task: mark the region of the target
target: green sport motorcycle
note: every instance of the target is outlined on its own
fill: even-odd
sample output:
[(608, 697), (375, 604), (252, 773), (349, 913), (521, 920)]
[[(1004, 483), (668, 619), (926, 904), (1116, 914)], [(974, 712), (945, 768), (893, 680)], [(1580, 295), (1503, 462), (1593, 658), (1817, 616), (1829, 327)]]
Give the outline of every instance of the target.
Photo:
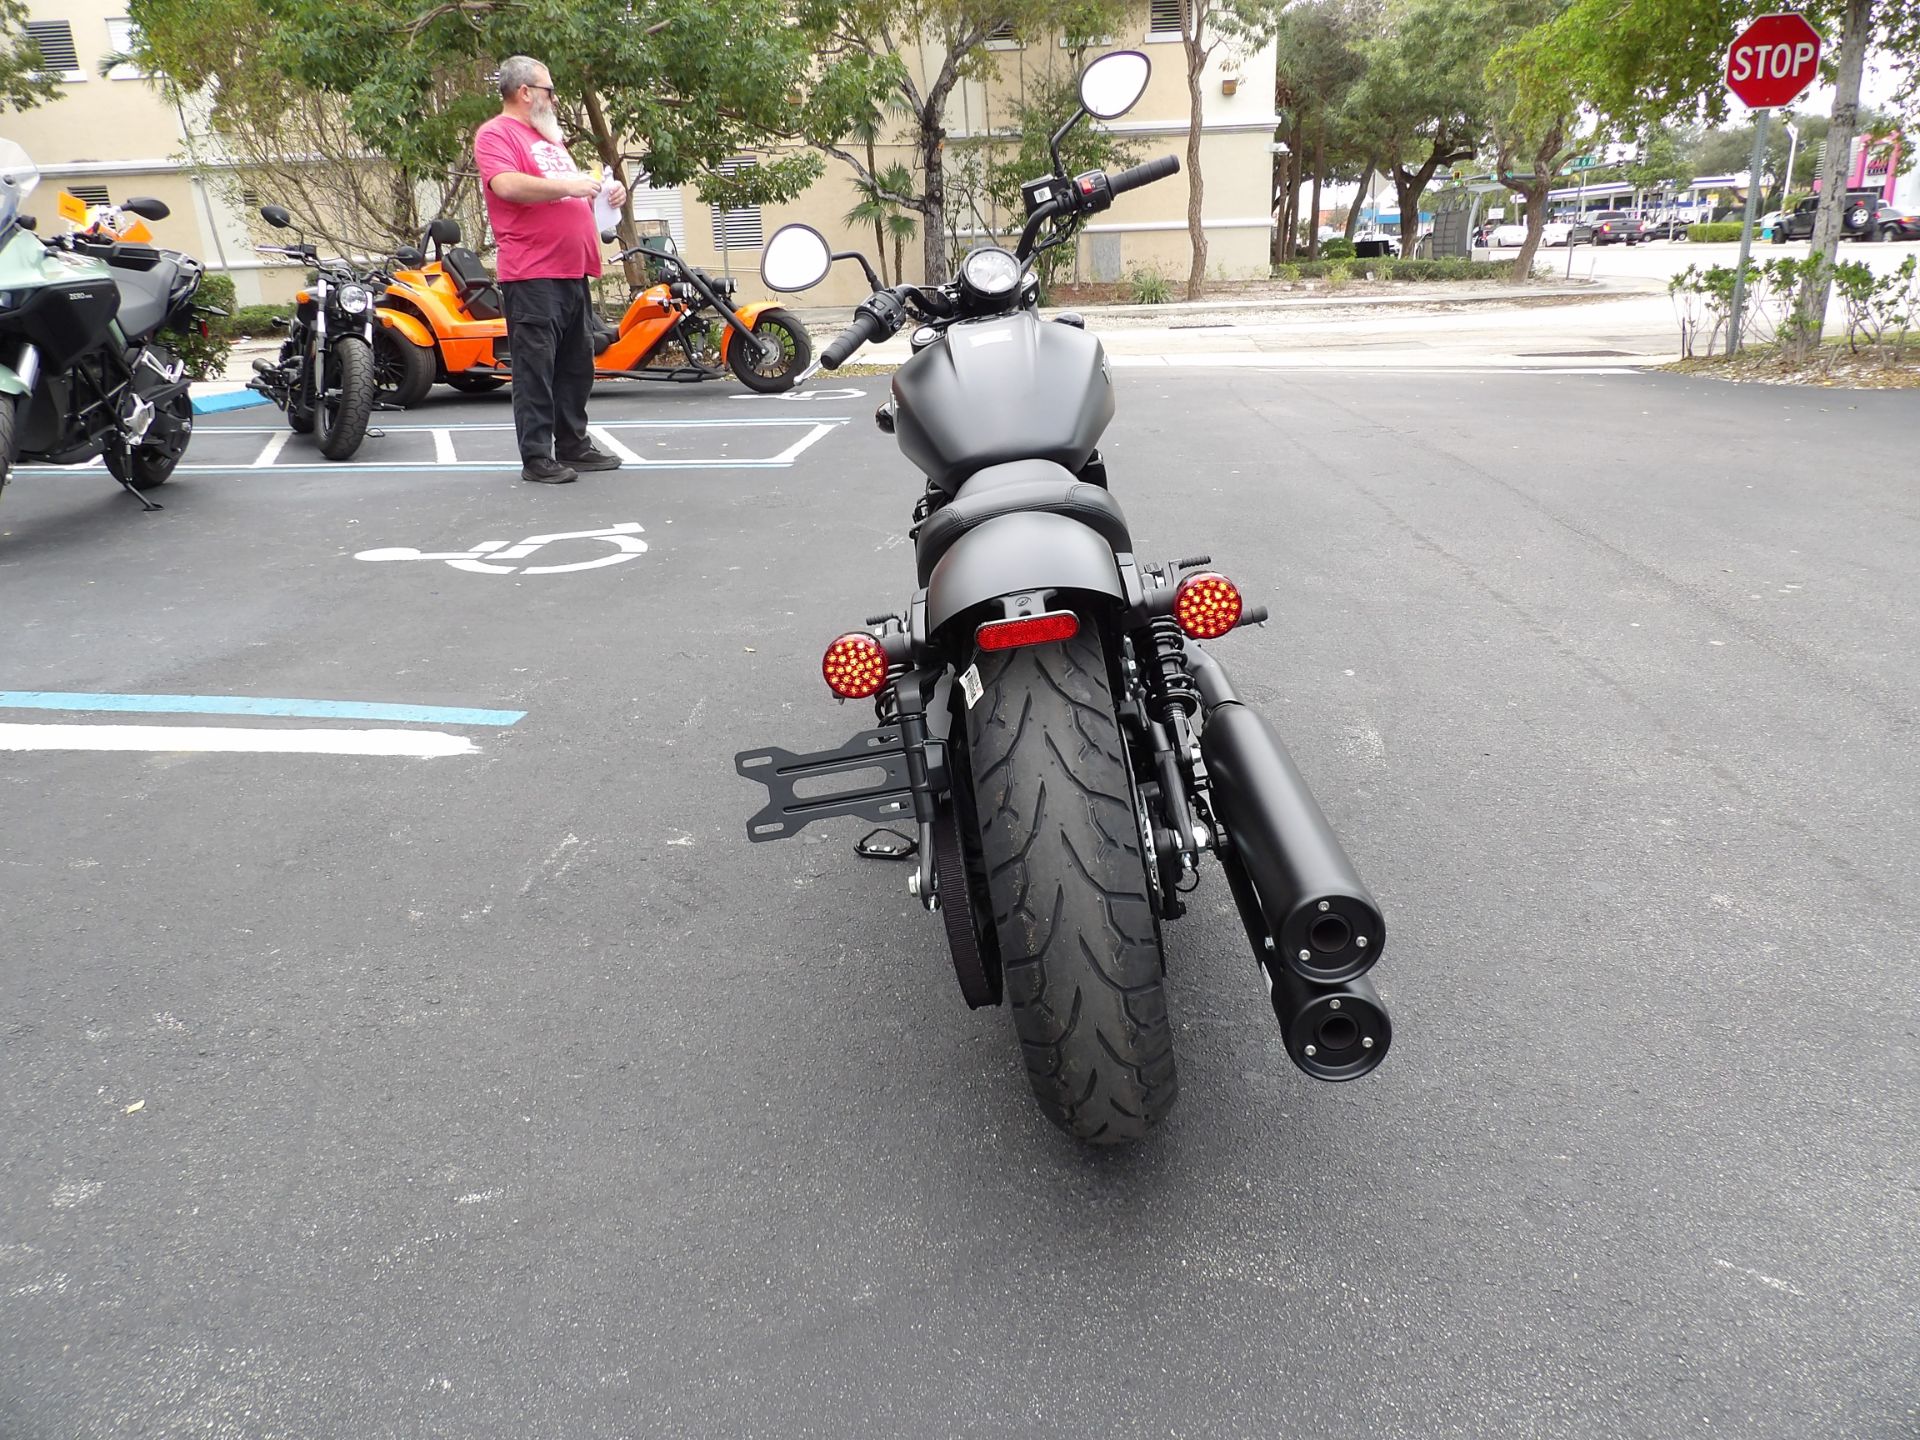
[[(37, 168), (17, 143), (0, 139), (0, 488), (20, 460), (70, 466), (103, 457), (108, 471), (149, 510), (160, 509), (141, 493), (166, 482), (185, 453), (194, 422), (184, 364), (157, 336), (164, 327), (199, 323), (193, 302), (204, 268), (181, 253), (88, 232), (42, 240), (20, 208), (39, 180)], [(159, 201), (140, 199), (122, 207), (147, 219), (163, 219), (168, 211)]]

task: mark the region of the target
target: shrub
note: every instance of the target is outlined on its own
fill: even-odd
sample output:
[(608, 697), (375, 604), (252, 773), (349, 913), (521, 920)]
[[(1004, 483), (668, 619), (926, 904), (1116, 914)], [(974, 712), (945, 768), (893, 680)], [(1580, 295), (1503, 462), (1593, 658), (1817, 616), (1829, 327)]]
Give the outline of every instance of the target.
[[(214, 332), (211, 321), (221, 317), (209, 317), (208, 334), (202, 335), (197, 320), (189, 330), (167, 329), (162, 338), (183, 362), (190, 378), (201, 381), (217, 379), (223, 372), (232, 346), (224, 335)], [(228, 311), (233, 307), (235, 292), (232, 279), (224, 274), (209, 273), (204, 275), (195, 298), (197, 304)]]
[(1329, 290), (1336, 291), (1344, 288), (1350, 283), (1352, 276), (1349, 267), (1344, 263), (1336, 261), (1327, 265), (1325, 272), (1325, 282)]
[(1130, 303), (1145, 305), (1156, 305), (1168, 303), (1173, 296), (1170, 281), (1158, 269), (1140, 268), (1132, 271), (1127, 280), (1127, 295)]
[(1355, 259), (1356, 250), (1353, 242), (1342, 237), (1336, 237), (1320, 243), (1319, 252), (1320, 258), (1329, 260)]
[(1287, 283), (1297, 283), (1301, 278), (1301, 271), (1298, 265), (1290, 263), (1283, 263), (1273, 267), (1271, 279)]
[(1688, 238), (1691, 243), (1720, 243), (1735, 242), (1739, 240), (1742, 228), (1742, 222), (1712, 222), (1690, 226)]
[(210, 324), (215, 333), (229, 338), (265, 336), (273, 332), (275, 319), (290, 316), (293, 308), (287, 305), (252, 305), (238, 308), (225, 317), (216, 317)]

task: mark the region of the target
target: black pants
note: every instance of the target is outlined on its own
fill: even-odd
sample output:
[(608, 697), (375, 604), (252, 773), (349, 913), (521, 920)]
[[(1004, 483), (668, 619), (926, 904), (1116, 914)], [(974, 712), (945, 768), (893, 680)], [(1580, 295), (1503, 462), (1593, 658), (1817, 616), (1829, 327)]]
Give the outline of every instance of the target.
[(587, 280), (533, 279), (501, 283), (512, 370), (512, 407), (519, 449), (523, 460), (556, 455), (564, 457), (587, 448), (587, 402), (594, 376), (594, 353), (589, 321), (590, 294)]

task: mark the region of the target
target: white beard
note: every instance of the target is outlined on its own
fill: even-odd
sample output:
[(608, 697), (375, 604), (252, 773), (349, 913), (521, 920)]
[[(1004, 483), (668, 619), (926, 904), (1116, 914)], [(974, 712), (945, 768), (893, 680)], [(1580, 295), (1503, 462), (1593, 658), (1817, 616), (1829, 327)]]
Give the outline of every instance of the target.
[(563, 145), (563, 135), (557, 118), (557, 114), (550, 101), (543, 98), (533, 105), (529, 119), (529, 123), (543, 138), (556, 145)]

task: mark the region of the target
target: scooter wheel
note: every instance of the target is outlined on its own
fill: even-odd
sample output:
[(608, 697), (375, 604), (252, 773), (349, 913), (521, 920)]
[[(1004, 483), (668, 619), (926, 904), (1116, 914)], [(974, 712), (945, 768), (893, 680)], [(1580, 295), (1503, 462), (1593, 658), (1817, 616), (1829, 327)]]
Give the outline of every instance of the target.
[(755, 337), (771, 337), (781, 346), (778, 357), (770, 361), (750, 353), (751, 349), (735, 332), (730, 334), (727, 350), (728, 363), (738, 378), (750, 389), (763, 394), (782, 393), (791, 389), (799, 375), (812, 360), (810, 337), (801, 321), (790, 312), (777, 308), (762, 312), (754, 321), (752, 331)]
[(434, 383), (436, 367), (433, 351), (415, 344), (395, 330), (383, 327), (376, 332), (374, 339), (374, 367), (376, 383), (383, 399), (403, 407), (411, 407), (424, 398)]

